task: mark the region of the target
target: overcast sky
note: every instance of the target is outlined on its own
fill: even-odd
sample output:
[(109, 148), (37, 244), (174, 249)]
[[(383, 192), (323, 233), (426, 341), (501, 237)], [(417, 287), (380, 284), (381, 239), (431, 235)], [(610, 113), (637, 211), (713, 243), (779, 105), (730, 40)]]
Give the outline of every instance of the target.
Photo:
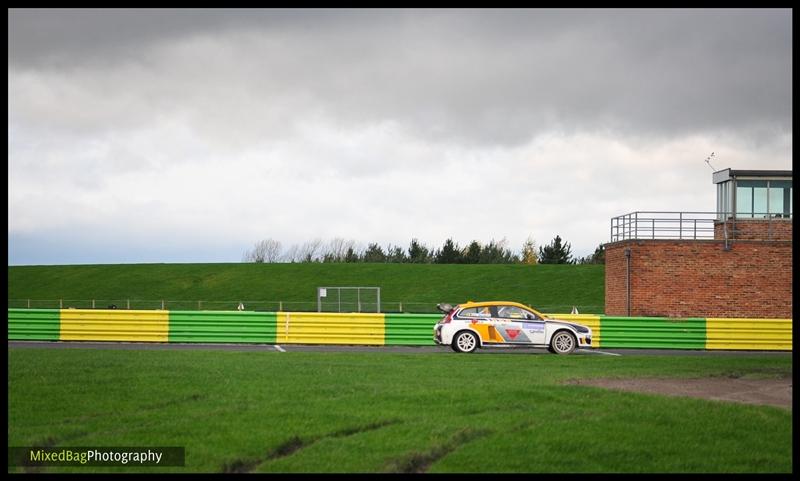
[(529, 235), (543, 246), (559, 234), (581, 256), (609, 239), (610, 217), (638, 210), (714, 211), (715, 192), (706, 158), (714, 151), (713, 168), (792, 169), (792, 10), (10, 10), (8, 15), (9, 265), (159, 262), (237, 262), (258, 239), (273, 238), (287, 247), (311, 240), (341, 238), (407, 247), (413, 237), (434, 248), (450, 237), (460, 244), (504, 239), (516, 251)]

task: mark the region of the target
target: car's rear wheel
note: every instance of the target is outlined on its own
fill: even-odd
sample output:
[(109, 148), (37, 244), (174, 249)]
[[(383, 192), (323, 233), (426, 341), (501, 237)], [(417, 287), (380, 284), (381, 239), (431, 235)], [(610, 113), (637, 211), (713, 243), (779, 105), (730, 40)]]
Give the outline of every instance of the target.
[(469, 331), (462, 331), (457, 333), (452, 342), (453, 349), (457, 352), (466, 353), (470, 353), (476, 350), (478, 346), (478, 340), (476, 335)]
[(552, 337), (551, 344), (552, 351), (558, 354), (569, 354), (573, 352), (577, 345), (577, 341), (574, 335), (567, 331), (559, 331)]

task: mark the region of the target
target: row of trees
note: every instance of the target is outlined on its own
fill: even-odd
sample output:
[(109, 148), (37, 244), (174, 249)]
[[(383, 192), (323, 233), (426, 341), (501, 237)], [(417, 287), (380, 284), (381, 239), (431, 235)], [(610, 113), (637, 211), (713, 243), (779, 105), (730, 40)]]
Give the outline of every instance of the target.
[(570, 244), (564, 241), (557, 235), (548, 245), (537, 248), (534, 240), (530, 237), (524, 242), (519, 252), (511, 251), (505, 238), (500, 241), (491, 240), (487, 245), (474, 240), (465, 247), (461, 247), (451, 239), (447, 239), (441, 248), (435, 249), (422, 244), (416, 239), (412, 239), (407, 249), (390, 244), (385, 249), (376, 243), (369, 243), (366, 248), (361, 248), (355, 241), (336, 238), (325, 244), (319, 239), (293, 246), (284, 251), (281, 242), (271, 239), (261, 240), (242, 257), (244, 262), (266, 263), (287, 262), (338, 262), (351, 263), (358, 262), (381, 263), (460, 264), (604, 264), (604, 251), (602, 243), (591, 256), (573, 258)]

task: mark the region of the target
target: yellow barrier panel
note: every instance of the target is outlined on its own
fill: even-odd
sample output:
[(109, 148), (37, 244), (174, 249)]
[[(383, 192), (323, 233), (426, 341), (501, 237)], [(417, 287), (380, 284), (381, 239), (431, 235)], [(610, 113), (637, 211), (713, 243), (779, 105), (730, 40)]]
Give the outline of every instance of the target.
[(601, 343), (601, 339), (600, 316), (591, 314), (544, 314), (550, 319), (556, 319), (573, 322), (584, 325), (592, 330), (592, 348), (599, 348)]
[(63, 309), (60, 313), (60, 341), (127, 341), (150, 342), (168, 342), (169, 322), (168, 311), (146, 310), (97, 310)]
[(706, 326), (707, 334), (706, 349), (753, 350), (792, 350), (792, 319), (763, 319), (741, 318), (708, 318)]
[(334, 313), (302, 313), (282, 312), (277, 314), (277, 324), (276, 343), (315, 344), (349, 344), (372, 345), (384, 345), (385, 331), (384, 314)]

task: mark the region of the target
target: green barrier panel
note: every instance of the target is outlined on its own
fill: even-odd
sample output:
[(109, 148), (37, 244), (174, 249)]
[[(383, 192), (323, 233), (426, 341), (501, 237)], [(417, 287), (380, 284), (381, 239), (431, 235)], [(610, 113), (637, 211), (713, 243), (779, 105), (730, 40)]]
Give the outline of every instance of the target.
[(600, 322), (603, 348), (652, 348), (675, 349), (704, 349), (706, 340), (706, 320), (702, 318), (688, 318), (624, 317), (600, 316)]
[(8, 340), (35, 340), (58, 341), (60, 333), (60, 310), (56, 309), (14, 309), (8, 308)]
[(276, 312), (220, 311), (169, 311), (169, 342), (211, 342), (234, 343), (276, 343)]
[(385, 345), (435, 345), (433, 338), (433, 326), (444, 316), (440, 314), (385, 314)]

